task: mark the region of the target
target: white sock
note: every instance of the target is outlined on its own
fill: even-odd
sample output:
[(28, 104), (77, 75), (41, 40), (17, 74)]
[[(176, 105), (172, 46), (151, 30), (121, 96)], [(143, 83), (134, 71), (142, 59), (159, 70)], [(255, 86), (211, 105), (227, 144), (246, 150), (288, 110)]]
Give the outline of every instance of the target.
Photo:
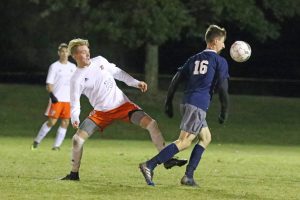
[(65, 137), (67, 130), (66, 128), (63, 128), (60, 126), (57, 131), (55, 142), (53, 146), (54, 147), (60, 147)]
[(48, 127), (47, 124), (47, 120), (42, 126), (39, 131), (37, 136), (36, 137), (34, 141), (37, 141), (35, 142), (40, 143), (47, 134), (51, 129), (53, 127)]

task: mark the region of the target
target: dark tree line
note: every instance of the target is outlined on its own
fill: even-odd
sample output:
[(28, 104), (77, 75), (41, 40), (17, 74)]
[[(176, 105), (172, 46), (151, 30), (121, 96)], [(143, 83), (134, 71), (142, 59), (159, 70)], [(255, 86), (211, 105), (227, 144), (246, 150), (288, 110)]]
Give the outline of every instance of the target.
[(154, 0), (71, 0), (31, 0), (27, 1), (17, 0), (13, 1), (2, 0), (0, 6), (1, 16), (0, 20), (1, 30), (0, 35), (1, 67), (8, 71), (40, 70), (41, 65), (45, 69), (56, 56), (55, 50), (59, 42), (66, 42), (73, 38), (80, 37), (88, 38), (92, 45), (92, 49), (99, 53), (110, 54), (122, 60), (122, 55), (128, 55), (129, 51), (139, 50), (135, 53), (137, 62), (143, 61), (142, 66), (145, 78), (154, 92), (157, 87), (157, 78), (159, 70), (159, 49), (172, 41), (186, 43), (183, 41), (200, 41), (207, 26), (213, 22), (227, 27), (228, 32), (238, 37), (240, 32), (263, 44), (263, 41), (274, 40), (280, 36), (282, 25), (291, 18), (299, 17), (300, 9), (300, 1), (288, 0), (283, 1), (273, 0)]

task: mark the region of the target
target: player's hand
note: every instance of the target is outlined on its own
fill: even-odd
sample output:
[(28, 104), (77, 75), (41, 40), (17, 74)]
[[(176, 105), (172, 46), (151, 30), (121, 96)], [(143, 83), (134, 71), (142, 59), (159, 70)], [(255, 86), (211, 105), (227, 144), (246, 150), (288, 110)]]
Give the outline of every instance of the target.
[(51, 102), (54, 104), (58, 102), (58, 100), (52, 92), (50, 92), (49, 97), (50, 95)]
[(147, 90), (147, 84), (145, 82), (141, 81), (140, 81), (138, 85), (138, 87), (142, 92), (146, 92)]
[(218, 122), (221, 124), (224, 124), (228, 117), (228, 114), (225, 112), (221, 112), (218, 118)]
[(78, 121), (74, 121), (72, 124), (72, 125), (74, 129), (78, 129), (79, 127), (79, 122)]
[(165, 112), (168, 117), (171, 118), (173, 117), (173, 107), (172, 103), (168, 102), (166, 102), (165, 105)]

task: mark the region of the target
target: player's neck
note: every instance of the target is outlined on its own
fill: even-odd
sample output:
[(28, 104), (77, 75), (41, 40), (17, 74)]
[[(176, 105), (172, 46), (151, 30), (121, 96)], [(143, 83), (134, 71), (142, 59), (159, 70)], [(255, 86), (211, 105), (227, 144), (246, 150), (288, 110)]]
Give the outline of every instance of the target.
[(215, 47), (215, 45), (213, 45), (207, 44), (206, 49), (209, 50), (217, 51)]
[(58, 61), (62, 64), (67, 64), (68, 62), (68, 60), (62, 59), (61, 59)]

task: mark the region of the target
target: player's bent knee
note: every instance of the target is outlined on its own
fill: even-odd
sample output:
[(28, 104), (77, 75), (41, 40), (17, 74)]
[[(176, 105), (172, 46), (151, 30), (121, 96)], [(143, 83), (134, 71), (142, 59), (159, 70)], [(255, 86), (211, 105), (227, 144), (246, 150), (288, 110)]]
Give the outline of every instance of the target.
[(211, 134), (209, 130), (205, 130), (201, 132), (200, 137), (200, 143), (204, 145), (206, 147), (211, 143), (212, 137), (211, 139)]
[(191, 144), (191, 142), (192, 141), (183, 139), (179, 139), (175, 141), (176, 146), (177, 146), (180, 151), (185, 149), (189, 147)]
[(47, 125), (48, 127), (52, 127), (56, 124), (57, 120), (48, 120)]
[(74, 150), (80, 150), (82, 147), (85, 141), (85, 139), (81, 138), (77, 133), (75, 134), (74, 135), (72, 139), (73, 147)]
[(209, 135), (208, 135), (202, 139), (203, 142), (208, 145), (209, 143), (210, 145), (211, 140), (211, 136)]
[(69, 125), (69, 119), (64, 119), (61, 121), (61, 125), (63, 128), (67, 128)]

